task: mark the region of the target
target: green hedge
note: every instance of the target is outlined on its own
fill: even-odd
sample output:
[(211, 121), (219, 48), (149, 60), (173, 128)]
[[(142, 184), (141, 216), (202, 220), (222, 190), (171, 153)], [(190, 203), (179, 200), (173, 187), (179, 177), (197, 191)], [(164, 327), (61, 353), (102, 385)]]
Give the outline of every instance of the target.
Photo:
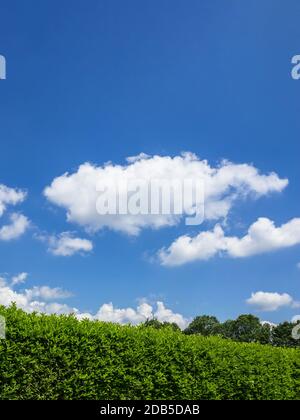
[(78, 321), (72, 316), (50, 316), (25, 313), (13, 306), (9, 308), (0, 307), (0, 314), (6, 317), (7, 327), (6, 340), (0, 340), (0, 399), (7, 399), (238, 399), (300, 399), (300, 350), (275, 348), (254, 344), (237, 343), (215, 337), (187, 336), (170, 328), (159, 330), (143, 327), (122, 326), (103, 322)]

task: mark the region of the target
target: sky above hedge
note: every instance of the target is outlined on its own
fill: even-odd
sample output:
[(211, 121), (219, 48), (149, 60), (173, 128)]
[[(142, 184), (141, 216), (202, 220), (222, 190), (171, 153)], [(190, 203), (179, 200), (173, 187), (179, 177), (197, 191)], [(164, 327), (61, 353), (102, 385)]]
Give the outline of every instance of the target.
[[(1, 14), (0, 53), (6, 60), (7, 80), (0, 80), (0, 140), (0, 302), (6, 305), (14, 301), (27, 310), (37, 309), (48, 312), (76, 311), (81, 315), (122, 322), (137, 322), (152, 316), (186, 325), (193, 316), (204, 313), (216, 315), (222, 320), (250, 311), (275, 323), (299, 315), (300, 242), (299, 183), (299, 112), (300, 82), (291, 78), (291, 58), (300, 53), (299, 4), (294, 0), (285, 4), (279, 0), (229, 1), (156, 1), (146, 2), (72, 1), (25, 2), (5, 1)], [(201, 226), (186, 226), (183, 218), (100, 218), (93, 212), (95, 185), (100, 174), (108, 181), (121, 171), (123, 177), (144, 177), (150, 180), (160, 174), (170, 178), (181, 178), (188, 174), (205, 179), (207, 189), (205, 221)]]

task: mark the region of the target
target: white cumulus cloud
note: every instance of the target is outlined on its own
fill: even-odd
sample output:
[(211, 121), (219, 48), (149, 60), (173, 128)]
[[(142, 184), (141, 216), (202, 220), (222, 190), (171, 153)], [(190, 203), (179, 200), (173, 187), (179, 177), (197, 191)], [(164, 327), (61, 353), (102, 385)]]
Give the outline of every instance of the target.
[(185, 318), (179, 313), (174, 313), (171, 309), (167, 308), (163, 302), (156, 302), (156, 305), (151, 305), (144, 301), (135, 308), (117, 308), (111, 303), (105, 303), (100, 306), (96, 313), (82, 312), (76, 308), (72, 307), (65, 303), (59, 303), (54, 301), (70, 297), (71, 293), (60, 288), (51, 288), (48, 286), (38, 286), (22, 291), (15, 291), (12, 285), (8, 285), (6, 279), (1, 277), (0, 280), (0, 305), (9, 306), (14, 302), (20, 308), (25, 311), (30, 313), (34, 311), (49, 314), (68, 314), (73, 313), (79, 320), (86, 319), (103, 321), (124, 324), (130, 323), (135, 325), (147, 321), (145, 320), (155, 318), (162, 322), (175, 322), (182, 329), (188, 325), (189, 320)]
[[(29, 220), (24, 215), (17, 213), (13, 213), (8, 215), (10, 222), (9, 224), (6, 224), (0, 227), (0, 241), (9, 241), (18, 238), (24, 234), (28, 228), (30, 224)], [(1, 218), (6, 211), (8, 206), (15, 206), (21, 203), (25, 200), (27, 193), (21, 190), (10, 188), (0, 183), (0, 216)]]
[(55, 313), (61, 314), (66, 313), (76, 312), (77, 310), (68, 306), (69, 305), (53, 302), (48, 302), (54, 299), (59, 299), (69, 297), (71, 294), (59, 288), (51, 288), (47, 286), (35, 287), (31, 289), (27, 289), (22, 292), (14, 290), (13, 285), (8, 285), (7, 280), (1, 277), (0, 286), (0, 305), (8, 306), (14, 303), (21, 309), (27, 312), (35, 312), (33, 311), (48, 313), (48, 314)]
[(0, 240), (4, 241), (8, 241), (19, 238), (21, 236), (26, 232), (30, 225), (30, 223), (27, 217), (21, 214), (15, 213), (14, 213), (10, 215), (10, 224), (5, 225), (0, 228)]
[(277, 228), (274, 222), (267, 218), (259, 218), (256, 222), (251, 225), (246, 235), (241, 238), (232, 236), (226, 236), (224, 230), (220, 225), (216, 225), (212, 231), (204, 231), (193, 237), (187, 235), (177, 238), (168, 248), (161, 249), (158, 254), (159, 259), (162, 265), (171, 266), (176, 266), (199, 260), (207, 260), (219, 254), (235, 258), (247, 257), (290, 247), (300, 244), (300, 218), (296, 218)]
[(44, 235), (40, 235), (36, 236), (36, 238), (48, 244), (49, 248), (48, 247), (49, 252), (56, 256), (62, 256), (67, 257), (72, 256), (79, 253), (80, 254), (91, 252), (93, 249), (93, 244), (90, 240), (76, 237), (72, 232), (64, 232), (60, 234), (48, 236)]
[(103, 304), (95, 314), (87, 313), (78, 313), (77, 316), (80, 320), (86, 318), (92, 320), (97, 320), (124, 324), (128, 323), (133, 324), (138, 324), (144, 322), (148, 319), (152, 319), (154, 318), (161, 322), (166, 322), (175, 323), (182, 329), (186, 328), (189, 322), (190, 321), (178, 313), (174, 313), (171, 309), (167, 308), (163, 302), (157, 301), (155, 306), (145, 302), (138, 305), (136, 309), (132, 308), (117, 308), (111, 303)]
[[(100, 194), (96, 191), (99, 185), (117, 186), (133, 180), (144, 180), (148, 182), (159, 179), (168, 181), (192, 179), (203, 182), (205, 190), (205, 217), (209, 220), (225, 219), (236, 200), (250, 197), (254, 198), (275, 192), (281, 192), (288, 184), (288, 180), (279, 178), (276, 173), (262, 174), (254, 166), (247, 164), (236, 164), (226, 161), (215, 167), (191, 153), (185, 153), (179, 156), (149, 156), (144, 154), (134, 157), (128, 158), (126, 165), (118, 165), (111, 163), (101, 166), (97, 166), (90, 163), (83, 163), (75, 173), (66, 173), (54, 179), (50, 186), (45, 189), (44, 194), (49, 201), (65, 209), (67, 213), (67, 220), (78, 224), (91, 231), (97, 231), (105, 227), (136, 236), (144, 227), (159, 228), (178, 224), (181, 219), (177, 215), (147, 214), (129, 215), (131, 214), (101, 215), (96, 210), (96, 204)], [(125, 190), (119, 190), (119, 202), (127, 202)]]
[(31, 300), (34, 298), (39, 298), (44, 300), (63, 299), (71, 296), (73, 295), (69, 292), (57, 287), (56, 288), (52, 288), (48, 286), (34, 286), (34, 287), (30, 289), (26, 289), (25, 293), (27, 297)]
[(294, 308), (299, 306), (299, 303), (295, 301), (289, 294), (285, 293), (282, 294), (278, 293), (268, 292), (258, 291), (260, 292), (253, 293), (249, 299), (248, 298), (246, 302), (250, 305), (254, 306), (257, 310), (262, 311), (275, 311), (283, 307), (292, 307)]
[(228, 238), (228, 252), (230, 256), (237, 257), (245, 257), (266, 252), (294, 246), (300, 243), (300, 218), (295, 218), (279, 227), (276, 227), (274, 222), (267, 218), (261, 218), (249, 228), (247, 235), (240, 239), (238, 238)]
[(22, 190), (10, 188), (2, 184), (0, 184), (0, 217), (2, 216), (6, 209), (8, 205), (14, 206), (24, 201), (26, 197), (26, 192), (22, 191)]

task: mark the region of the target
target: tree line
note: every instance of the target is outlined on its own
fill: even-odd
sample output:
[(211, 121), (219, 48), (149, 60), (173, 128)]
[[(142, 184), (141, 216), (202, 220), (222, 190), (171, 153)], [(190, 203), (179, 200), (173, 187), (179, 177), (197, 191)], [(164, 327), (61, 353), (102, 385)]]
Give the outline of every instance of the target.
[[(296, 324), (291, 322), (284, 322), (277, 325), (272, 325), (268, 323), (262, 323), (258, 317), (250, 314), (244, 314), (233, 320), (228, 320), (222, 323), (214, 316), (204, 315), (200, 316), (196, 316), (184, 331), (182, 332), (187, 335), (197, 334), (203, 336), (216, 336), (240, 342), (267, 344), (277, 347), (300, 347), (300, 340), (293, 339), (292, 331)], [(176, 323), (161, 322), (156, 319), (146, 320), (144, 324), (145, 327), (151, 326), (158, 329), (169, 327), (175, 330), (181, 330)]]

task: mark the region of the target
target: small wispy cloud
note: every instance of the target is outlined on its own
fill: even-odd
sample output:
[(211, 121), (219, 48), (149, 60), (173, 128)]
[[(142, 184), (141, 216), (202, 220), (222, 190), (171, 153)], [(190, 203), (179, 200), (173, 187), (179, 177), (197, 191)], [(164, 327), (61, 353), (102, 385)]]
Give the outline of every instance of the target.
[(41, 241), (46, 243), (48, 246), (48, 251), (53, 255), (57, 256), (68, 257), (72, 256), (76, 254), (83, 254), (91, 252), (93, 249), (93, 244), (90, 240), (82, 238), (77, 237), (73, 232), (64, 232), (57, 235), (38, 234), (34, 237)]
[(12, 286), (24, 283), (28, 277), (28, 273), (24, 272), (22, 272), (12, 277), (11, 284)]

